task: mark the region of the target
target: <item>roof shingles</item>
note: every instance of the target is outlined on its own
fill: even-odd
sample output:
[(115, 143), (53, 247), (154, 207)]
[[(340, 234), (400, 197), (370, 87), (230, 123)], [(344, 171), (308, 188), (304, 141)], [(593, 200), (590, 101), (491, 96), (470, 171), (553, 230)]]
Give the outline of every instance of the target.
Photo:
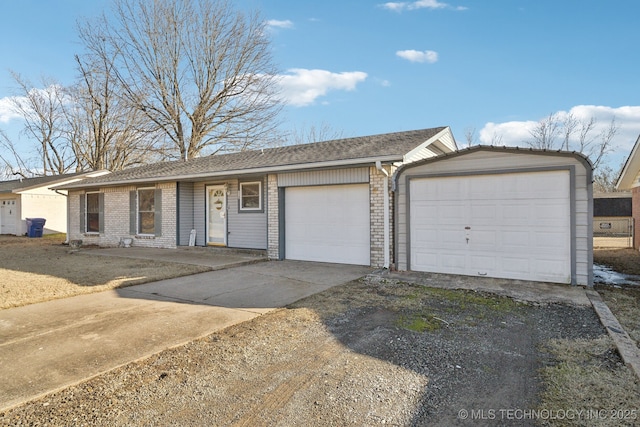
[(204, 176), (208, 173), (228, 172), (232, 173), (270, 167), (282, 167), (295, 165), (308, 166), (314, 163), (394, 156), (401, 160), (403, 155), (445, 129), (444, 127), (352, 138), (250, 151), (197, 158), (185, 161), (181, 160), (157, 163), (124, 170), (86, 180), (76, 185), (71, 185), (67, 188), (115, 184), (127, 182), (159, 181), (183, 177)]

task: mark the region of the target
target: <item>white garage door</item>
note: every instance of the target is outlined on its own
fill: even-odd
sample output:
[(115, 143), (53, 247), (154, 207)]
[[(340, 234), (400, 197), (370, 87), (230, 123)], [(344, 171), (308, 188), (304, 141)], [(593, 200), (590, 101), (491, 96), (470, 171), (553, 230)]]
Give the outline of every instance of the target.
[(357, 184), (355, 185), (339, 185), (304, 187), (290, 187), (285, 190), (285, 257), (289, 259), (365, 265), (370, 265), (369, 189), (368, 184)]
[(414, 179), (410, 183), (410, 270), (566, 283), (571, 283), (570, 180), (568, 171), (543, 172)]

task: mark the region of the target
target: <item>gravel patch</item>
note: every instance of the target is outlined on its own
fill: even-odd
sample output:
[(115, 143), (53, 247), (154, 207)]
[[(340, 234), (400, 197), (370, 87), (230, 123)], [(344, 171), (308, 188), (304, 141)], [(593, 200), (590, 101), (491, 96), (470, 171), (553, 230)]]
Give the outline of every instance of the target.
[[(591, 308), (554, 304), (532, 304), (476, 292), (435, 289), (403, 282), (368, 278), (330, 289), (292, 305), (180, 347), (174, 348), (109, 372), (72, 387), (0, 414), (0, 425), (182, 425), (186, 426), (217, 425), (343, 426), (348, 425), (478, 425), (478, 421), (459, 415), (465, 411), (536, 408), (543, 385), (539, 369), (557, 362), (543, 345), (552, 339), (593, 339), (607, 335)], [(616, 365), (620, 359), (614, 351), (609, 356)]]

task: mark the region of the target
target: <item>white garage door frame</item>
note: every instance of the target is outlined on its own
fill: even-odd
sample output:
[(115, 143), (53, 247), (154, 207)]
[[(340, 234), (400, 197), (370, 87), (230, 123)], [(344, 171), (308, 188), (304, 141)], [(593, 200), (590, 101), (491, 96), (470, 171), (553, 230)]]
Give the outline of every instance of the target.
[(569, 180), (570, 242), (569, 241), (570, 259), (570, 280), (573, 285), (577, 284), (576, 243), (576, 196), (575, 191), (576, 173), (574, 165), (560, 166), (510, 169), (490, 170), (482, 171), (484, 170), (444, 173), (407, 175), (405, 178), (407, 192), (405, 201), (406, 205), (406, 256), (407, 270), (412, 270), (412, 239), (411, 232), (412, 228), (411, 223), (411, 181), (416, 180), (435, 178), (460, 177), (467, 177), (492, 175), (503, 176), (514, 174), (520, 174), (562, 171), (568, 172)]
[[(369, 183), (349, 183), (343, 184), (287, 187), (283, 189), (284, 203), (281, 208), (283, 229), (281, 258), (287, 259), (362, 265), (369, 265), (371, 253)], [(314, 199), (322, 196), (323, 201)], [(349, 218), (345, 222), (340, 218)]]

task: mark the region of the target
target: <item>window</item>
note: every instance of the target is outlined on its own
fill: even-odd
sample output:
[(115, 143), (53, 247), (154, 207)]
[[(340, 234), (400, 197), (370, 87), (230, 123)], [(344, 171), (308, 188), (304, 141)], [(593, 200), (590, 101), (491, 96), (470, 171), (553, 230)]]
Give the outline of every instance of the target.
[(138, 197), (137, 209), (138, 211), (138, 227), (137, 232), (140, 234), (147, 234), (151, 235), (155, 233), (155, 189), (139, 189), (137, 193)]
[(86, 223), (86, 233), (96, 233), (100, 232), (100, 193), (86, 193)]
[(245, 183), (240, 183), (240, 211), (258, 211), (262, 210), (262, 199), (261, 182), (249, 182)]

